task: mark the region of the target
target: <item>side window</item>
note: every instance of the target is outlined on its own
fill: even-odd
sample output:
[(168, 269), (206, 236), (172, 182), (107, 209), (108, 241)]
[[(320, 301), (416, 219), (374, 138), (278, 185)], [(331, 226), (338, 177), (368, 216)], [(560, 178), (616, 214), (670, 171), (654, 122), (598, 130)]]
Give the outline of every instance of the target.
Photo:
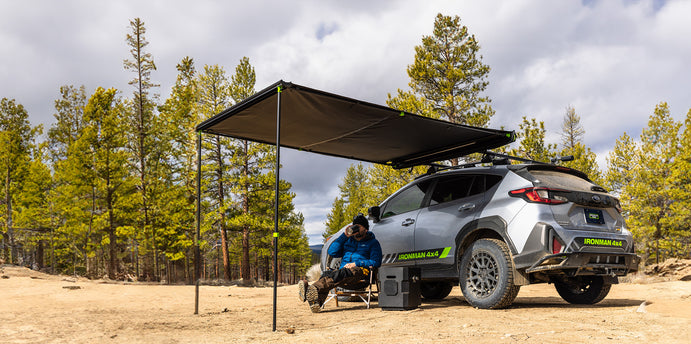
[(385, 218), (421, 208), (426, 193), (432, 181), (427, 181), (418, 183), (406, 189), (388, 201), (382, 214), (382, 218)]
[[(455, 175), (453, 176), (447, 176), (439, 179), (431, 198), (430, 205), (433, 205), (451, 201), (462, 198), (467, 197), (476, 176), (468, 175)], [(477, 178), (481, 180), (483, 178)]]
[(486, 177), (485, 175), (478, 175), (480, 176), (476, 176), (474, 180), (470, 189), (469, 196), (475, 195), (478, 194), (482, 193), (487, 190), (486, 189), (485, 185)]
[(437, 184), (430, 200), (430, 205), (439, 204), (482, 193), (493, 187), (501, 181), (501, 177), (494, 175), (458, 175), (441, 178)]
[(496, 185), (501, 181), (502, 177), (497, 175), (487, 175), (485, 176), (486, 180), (486, 184), (484, 189), (483, 192), (488, 190), (495, 186)]

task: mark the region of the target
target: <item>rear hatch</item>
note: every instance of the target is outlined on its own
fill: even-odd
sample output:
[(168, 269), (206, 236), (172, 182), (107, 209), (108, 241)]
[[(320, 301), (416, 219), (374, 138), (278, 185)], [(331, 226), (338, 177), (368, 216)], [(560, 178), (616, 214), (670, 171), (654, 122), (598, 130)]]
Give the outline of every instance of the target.
[(606, 190), (590, 181), (582, 172), (564, 167), (549, 165), (528, 165), (516, 171), (516, 173), (531, 181), (537, 190), (552, 201), (549, 208), (552, 212), (557, 223), (566, 229), (605, 232), (620, 233), (625, 224), (620, 212), (619, 200), (606, 192)]

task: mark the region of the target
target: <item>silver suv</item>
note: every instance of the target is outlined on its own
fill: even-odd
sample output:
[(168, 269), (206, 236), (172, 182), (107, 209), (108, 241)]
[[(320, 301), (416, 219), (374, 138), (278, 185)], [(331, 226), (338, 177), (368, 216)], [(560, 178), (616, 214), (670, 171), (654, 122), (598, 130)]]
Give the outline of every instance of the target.
[[(619, 200), (591, 181), (584, 173), (565, 167), (540, 163), (509, 165), (506, 159), (499, 159), (489, 166), (475, 167), (471, 164), (441, 172), (431, 171), (401, 188), (378, 206), (370, 208), (371, 230), (380, 242), (383, 253), (382, 266), (415, 266), (421, 269), (421, 295), (426, 300), (438, 300), (447, 296), (458, 282), (465, 298), (474, 307), (488, 309), (508, 307), (514, 300), (521, 285), (536, 283), (553, 283), (563, 300), (576, 304), (593, 304), (602, 300), (608, 293), (612, 284), (618, 283), (618, 277), (637, 270), (640, 258), (635, 254), (632, 234), (626, 229)], [(336, 264), (325, 252), (340, 232), (327, 239), (322, 250), (322, 268)]]

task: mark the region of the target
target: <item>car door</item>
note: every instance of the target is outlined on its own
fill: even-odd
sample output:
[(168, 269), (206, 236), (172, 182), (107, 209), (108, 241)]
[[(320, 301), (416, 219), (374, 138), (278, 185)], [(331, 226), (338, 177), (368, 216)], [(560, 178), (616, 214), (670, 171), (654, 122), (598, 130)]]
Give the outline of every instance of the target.
[(430, 197), (428, 206), (420, 210), (418, 214), (414, 234), (414, 245), (417, 256), (416, 265), (429, 265), (434, 264), (449, 265), (454, 263), (456, 248), (456, 237), (461, 228), (475, 219), (485, 204), (484, 194), (485, 188), (485, 177), (481, 175), (455, 174), (439, 178)]
[(414, 248), (414, 232), (416, 220), (421, 207), (425, 201), (429, 187), (432, 181), (424, 181), (411, 185), (397, 193), (390, 198), (382, 205), (380, 221), (372, 226), (372, 230), (381, 245), (383, 257), (382, 264), (388, 266), (411, 265), (410, 261), (403, 259), (399, 259), (399, 253), (412, 251)]

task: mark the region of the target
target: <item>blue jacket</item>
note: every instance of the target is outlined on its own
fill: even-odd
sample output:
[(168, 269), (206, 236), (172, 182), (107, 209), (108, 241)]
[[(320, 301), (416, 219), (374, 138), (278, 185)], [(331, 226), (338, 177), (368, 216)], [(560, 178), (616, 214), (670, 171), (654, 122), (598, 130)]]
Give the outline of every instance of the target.
[(347, 264), (353, 262), (359, 267), (380, 267), (382, 260), (382, 253), (380, 245), (373, 233), (367, 232), (366, 237), (360, 241), (358, 241), (351, 237), (347, 237), (344, 233), (334, 240), (328, 249), (328, 254), (337, 258), (342, 257), (340, 268), (342, 268)]

